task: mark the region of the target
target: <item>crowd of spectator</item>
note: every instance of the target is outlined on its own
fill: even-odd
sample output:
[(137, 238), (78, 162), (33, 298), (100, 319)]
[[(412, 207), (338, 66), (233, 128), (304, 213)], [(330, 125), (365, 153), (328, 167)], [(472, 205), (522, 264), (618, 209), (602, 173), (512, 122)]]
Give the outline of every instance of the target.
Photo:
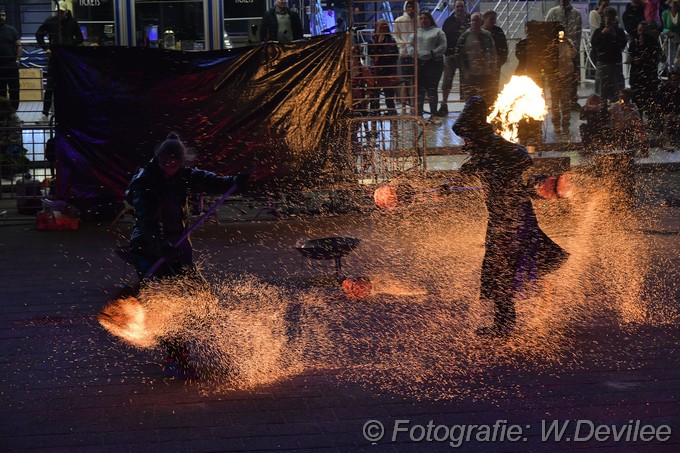
[[(657, 0), (630, 0), (620, 18), (616, 9), (610, 6), (608, 0), (600, 0), (596, 10), (601, 19), (599, 27), (592, 29), (597, 22), (591, 12), (591, 55), (596, 65), (596, 99), (588, 103), (581, 117), (587, 120), (581, 127), (582, 141), (587, 149), (607, 145), (637, 149), (644, 156), (648, 149), (647, 134), (659, 135), (663, 144), (673, 149), (680, 144), (675, 130), (680, 112), (676, 94), (671, 87), (677, 87), (678, 70), (677, 45), (680, 34), (679, 22), (680, 0), (670, 0), (664, 3)], [(627, 87), (623, 72), (623, 63), (630, 64), (630, 69)], [(609, 116), (608, 127), (602, 127), (602, 118)], [(660, 37), (668, 44), (661, 48)], [(595, 117), (594, 128), (588, 119)], [(665, 48), (670, 54), (664, 53)]]
[[(673, 145), (677, 145), (677, 133), (672, 129), (680, 116), (677, 98), (671, 87), (677, 86), (677, 68), (680, 61), (679, 41), (680, 37), (680, 0), (630, 0), (621, 16), (608, 0), (599, 0), (587, 16), (587, 24), (570, 0), (559, 0), (557, 5), (546, 12), (545, 21), (556, 23), (554, 39), (544, 45), (549, 62), (542, 68), (540, 84), (546, 87), (550, 99), (552, 123), (556, 134), (569, 134), (573, 110), (587, 123), (581, 128), (583, 142), (593, 146), (608, 134), (599, 131), (614, 131), (616, 126), (601, 127), (602, 121), (618, 121), (617, 110), (636, 111), (640, 126), (627, 142), (640, 143), (641, 131), (656, 132)], [(385, 72), (377, 62), (387, 61), (384, 42), (378, 42), (380, 50), (368, 51), (375, 57), (361, 60), (378, 79), (397, 76), (396, 84), (372, 90), (368, 86), (365, 94), (373, 99), (370, 105), (374, 115), (395, 115), (399, 104), (402, 112), (427, 116), (428, 123), (438, 125), (449, 113), (449, 103), (455, 73), (459, 72), (460, 85), (458, 101), (464, 101), (473, 95), (482, 95), (491, 107), (500, 89), (501, 69), (508, 60), (508, 43), (503, 29), (496, 24), (498, 15), (494, 10), (470, 13), (464, 0), (449, 2), (451, 12), (439, 28), (429, 11), (419, 11), (418, 2), (407, 0), (404, 5), (404, 13), (391, 25), (385, 21), (378, 36), (388, 36), (396, 45), (396, 61), (390, 61), (391, 71)], [(595, 65), (595, 100), (591, 99), (584, 105), (579, 104), (577, 91), (581, 73), (581, 39), (590, 41), (590, 57)], [(515, 74), (526, 74), (527, 54), (527, 39), (522, 39), (514, 46), (518, 64)], [(629, 78), (624, 78), (624, 64), (630, 65)], [(386, 109), (380, 109), (380, 93), (384, 96)], [(583, 26), (590, 27), (590, 35), (583, 35)], [(414, 49), (418, 49), (418, 63), (414, 64)], [(438, 88), (441, 83), (442, 96), (438, 103)], [(662, 48), (660, 40), (661, 35), (668, 44)], [(675, 59), (663, 52), (669, 48)], [(375, 45), (375, 41), (368, 44), (370, 50)], [(596, 126), (588, 125), (595, 118)]]

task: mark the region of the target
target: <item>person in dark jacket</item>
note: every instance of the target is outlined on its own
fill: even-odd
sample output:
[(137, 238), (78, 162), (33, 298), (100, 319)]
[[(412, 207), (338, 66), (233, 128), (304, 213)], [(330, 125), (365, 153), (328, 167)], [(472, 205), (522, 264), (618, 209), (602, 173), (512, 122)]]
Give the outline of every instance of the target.
[[(80, 27), (77, 21), (68, 10), (66, 1), (58, 1), (58, 10), (57, 15), (52, 16), (45, 21), (38, 29), (35, 36), (38, 44), (46, 52), (48, 59), (48, 67), (46, 77), (45, 94), (41, 120), (47, 123), (49, 113), (52, 106), (53, 86), (53, 80), (51, 76), (51, 59), (52, 47), (55, 45), (77, 46), (82, 44), (84, 40)], [(47, 36), (49, 43), (44, 40)]]
[(641, 114), (646, 114), (648, 120), (652, 120), (649, 116), (658, 101), (656, 97), (659, 85), (658, 66), (663, 59), (663, 52), (655, 32), (656, 28), (655, 24), (645, 21), (638, 23), (638, 36), (630, 41), (628, 49), (631, 62), (630, 76), (629, 80), (630, 86), (634, 93), (636, 103)]
[(464, 98), (477, 94), (491, 101), (495, 98), (498, 88), (493, 86), (495, 72), (497, 68), (495, 43), (492, 34), (482, 28), (483, 20), (481, 13), (476, 12), (471, 15), (470, 28), (461, 34), (456, 47), (456, 54), (461, 74)]
[(639, 23), (645, 20), (644, 10), (645, 6), (642, 0), (630, 0), (630, 3), (626, 5), (626, 7), (622, 15), (622, 19), (625, 30), (628, 35), (629, 41), (638, 38), (638, 27)]
[[(186, 166), (187, 154), (186, 147), (175, 133), (170, 133), (157, 150), (153, 159), (133, 176), (126, 191), (126, 202), (134, 208), (135, 222), (131, 238), (132, 256), (139, 278), (162, 277), (181, 275), (193, 269), (193, 256), (191, 243), (189, 239), (180, 244), (176, 243), (185, 233), (188, 217), (188, 192), (220, 194), (226, 192), (235, 184), (242, 186), (248, 181), (248, 175), (230, 176), (220, 176), (214, 173)], [(147, 275), (152, 266), (161, 258), (165, 258), (165, 263), (153, 276)]]
[(589, 96), (583, 109), (580, 114), (580, 119), (585, 120), (579, 127), (584, 153), (591, 153), (599, 149), (606, 149), (610, 146), (612, 138), (610, 123), (610, 118), (608, 102), (594, 93)]
[[(442, 25), (442, 31), (446, 34), (447, 48), (444, 59), (444, 69), (442, 81), (442, 88), (443, 96), (441, 106), (437, 113), (438, 116), (445, 117), (448, 115), (448, 100), (452, 87), (453, 80), (458, 69), (458, 59), (456, 55), (456, 46), (461, 34), (469, 28), (471, 16), (466, 10), (465, 2), (461, 0), (456, 0), (454, 7), (454, 14), (449, 15)], [(463, 96), (462, 83), (461, 81), (460, 90), (460, 99)]]
[(547, 65), (549, 69), (547, 73), (551, 93), (552, 113), (552, 118), (555, 134), (570, 134), (571, 110), (572, 105), (571, 96), (571, 88), (574, 77), (574, 64), (575, 56), (577, 52), (573, 42), (566, 36), (564, 28), (560, 23), (557, 27), (558, 33), (554, 40), (548, 45), (547, 56)]
[(547, 273), (559, 268), (568, 258), (568, 253), (550, 239), (540, 228), (530, 198), (530, 193), (523, 182), (522, 175), (533, 163), (525, 148), (519, 144), (511, 143), (495, 133), (486, 119), (488, 108), (482, 96), (472, 96), (467, 101), (463, 110), (453, 126), (453, 133), (465, 139), (465, 150), (470, 153), (470, 159), (461, 166), (460, 175), (477, 175), (486, 189), (486, 204), (488, 216), (484, 255), (481, 273), (481, 298), (495, 303), (493, 326), (478, 329), (477, 334), (487, 336), (505, 336), (512, 332), (516, 322), (515, 299), (532, 283)]
[[(496, 25), (497, 17), (497, 12), (490, 10), (483, 13), (483, 29), (489, 31), (493, 36), (496, 53), (496, 69), (494, 75), (494, 80), (492, 83), (492, 88), (496, 90), (496, 94), (498, 93), (500, 80), (501, 69), (506, 62), (508, 57), (508, 46), (506, 36), (502, 28)], [(491, 104), (496, 101), (494, 99), (488, 99), (487, 102)]]
[(625, 84), (623, 73), (622, 60), (622, 52), (627, 44), (627, 39), (624, 31), (618, 24), (617, 10), (613, 7), (609, 7), (605, 10), (604, 17), (604, 25), (595, 31), (591, 38), (592, 48), (597, 60), (595, 92), (610, 102), (615, 101), (620, 90), (624, 88)]
[(374, 79), (376, 87), (375, 91), (370, 102), (370, 107), (372, 115), (379, 115), (380, 105), (380, 93), (384, 94), (385, 104), (387, 108), (386, 115), (394, 117), (397, 113), (395, 105), (396, 91), (400, 84), (399, 82), (395, 83), (398, 78), (397, 72), (399, 51), (395, 39), (392, 37), (389, 24), (385, 19), (379, 19), (376, 25), (376, 31), (373, 37), (373, 42), (368, 47), (368, 52), (372, 59), (372, 75), (376, 76)]
[(658, 115), (663, 128), (662, 138), (664, 139), (664, 147), (671, 152), (680, 146), (680, 69), (670, 69), (668, 76), (668, 80), (662, 83), (659, 87), (657, 96), (658, 102), (656, 115)]
[(6, 23), (6, 14), (4, 6), (0, 6), (0, 97), (6, 97), (8, 94), (13, 108), (17, 112), (20, 104), (20, 83), (19, 68), (23, 52), (22, 48), (21, 37), (15, 28)]
[(303, 35), (303, 27), (299, 15), (291, 11), (287, 6), (287, 0), (275, 0), (275, 7), (267, 11), (263, 16), (260, 27), (260, 41), (277, 41), (282, 43), (302, 39)]
[[(187, 153), (186, 147), (175, 133), (170, 133), (157, 150), (150, 162), (133, 176), (125, 194), (126, 202), (134, 208), (135, 221), (131, 238), (130, 258), (141, 281), (148, 278), (160, 278), (185, 275), (195, 278), (200, 281), (200, 275), (193, 265), (193, 250), (189, 238), (179, 244), (187, 229), (189, 191), (196, 193), (210, 193), (217, 194), (227, 192), (234, 184), (242, 188), (248, 181), (248, 175), (228, 176), (219, 176), (213, 172), (186, 167)], [(182, 339), (178, 338), (164, 339), (162, 343), (168, 350), (164, 373), (169, 377), (188, 379), (192, 378), (194, 372), (189, 363), (187, 350)], [(148, 275), (156, 262), (164, 258), (162, 266), (152, 275)]]
[(519, 40), (515, 46), (515, 50), (514, 50), (518, 63), (515, 70), (515, 75), (521, 76), (523, 75), (527, 75), (527, 54), (528, 38), (526, 37)]

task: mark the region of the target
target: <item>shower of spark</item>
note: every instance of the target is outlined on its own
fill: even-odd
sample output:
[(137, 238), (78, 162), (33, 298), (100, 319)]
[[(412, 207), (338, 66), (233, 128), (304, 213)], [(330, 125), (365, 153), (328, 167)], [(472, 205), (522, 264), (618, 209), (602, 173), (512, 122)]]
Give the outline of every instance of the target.
[[(544, 231), (572, 255), (563, 268), (526, 288), (517, 304), (519, 323), (517, 333), (502, 342), (480, 338), (473, 332), (492, 320), (492, 304), (479, 300), (479, 278), (486, 224), (483, 193), (479, 191), (462, 192), (433, 205), (414, 204), (410, 209), (378, 211), (369, 219), (359, 215), (356, 225), (342, 224), (361, 236), (363, 244), (347, 257), (345, 268), (368, 278), (372, 285), (371, 298), (349, 298), (337, 283), (322, 285), (288, 284), (284, 287), (265, 283), (253, 277), (218, 276), (212, 285), (185, 280), (154, 283), (144, 288), (137, 299), (122, 299), (106, 309), (99, 321), (113, 334), (140, 348), (157, 348), (163, 338), (184, 338), (189, 345), (191, 356), (211, 389), (254, 388), (302, 373), (330, 372), (336, 377), (382, 391), (407, 394), (415, 398), (454, 399), (464, 397), (494, 401), (510, 393), (521, 394), (521, 389), (504, 386), (490, 377), (507, 368), (537, 372), (578, 368), (582, 353), (597, 357), (597, 351), (579, 351), (572, 340), (591, 328), (622, 328), (651, 320), (650, 309), (643, 295), (650, 255), (645, 237), (639, 234), (638, 219), (626, 209), (621, 209), (619, 187), (588, 176), (573, 175), (573, 195), (550, 202), (535, 200), (536, 213)], [(677, 312), (653, 315), (662, 323), (678, 319)], [(290, 270), (296, 279), (299, 266)]]
[(487, 117), (487, 121), (498, 126), (501, 135), (507, 140), (516, 142), (518, 138), (518, 125), (522, 119), (530, 119), (542, 121), (547, 114), (547, 107), (543, 95), (543, 91), (529, 76), (512, 76), (511, 80), (504, 86), (495, 103), (491, 114)]
[(181, 339), (187, 343), (191, 357), (201, 376), (224, 386), (246, 388), (273, 382), (287, 376), (296, 369), (296, 344), (286, 333), (284, 322), (287, 307), (293, 305), (280, 290), (250, 278), (222, 282), (220, 286), (216, 287), (188, 278), (151, 283), (143, 288), (137, 298), (125, 298), (111, 302), (98, 317), (100, 324), (110, 332), (130, 345), (144, 349), (158, 347), (163, 339)]

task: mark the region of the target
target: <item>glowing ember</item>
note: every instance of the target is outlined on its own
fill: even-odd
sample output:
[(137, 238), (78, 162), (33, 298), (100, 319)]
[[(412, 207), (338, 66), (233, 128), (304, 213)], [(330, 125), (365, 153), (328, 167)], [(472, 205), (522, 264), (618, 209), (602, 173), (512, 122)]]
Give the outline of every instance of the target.
[(376, 206), (382, 209), (393, 209), (397, 207), (399, 203), (398, 202), (396, 187), (391, 185), (384, 185), (377, 188), (374, 192), (374, 199)]
[(558, 198), (557, 191), (557, 186), (558, 176), (551, 176), (537, 186), (536, 191), (537, 195), (544, 199), (555, 200)]
[(368, 278), (364, 277), (358, 277), (349, 275), (342, 283), (342, 288), (349, 298), (358, 300), (363, 299), (367, 297), (371, 294), (372, 290), (372, 286), (371, 282)]
[(555, 200), (574, 197), (576, 187), (577, 188), (579, 183), (573, 176), (568, 173), (564, 173), (559, 175), (554, 175), (547, 177), (543, 176), (539, 176), (529, 179), (529, 184), (533, 186), (536, 195), (542, 199)]
[(388, 210), (407, 205), (413, 201), (417, 194), (411, 182), (402, 180), (379, 186), (374, 192), (374, 200), (377, 207), (384, 210)]
[(571, 177), (568, 173), (564, 173), (558, 177), (556, 188), (556, 193), (559, 198), (570, 198), (574, 193), (574, 184)]
[(487, 120), (499, 129), (500, 134), (508, 140), (516, 142), (518, 137), (518, 123), (523, 119), (528, 118), (539, 121), (543, 120), (547, 114), (547, 107), (543, 95), (543, 91), (529, 76), (513, 76), (500, 93)]

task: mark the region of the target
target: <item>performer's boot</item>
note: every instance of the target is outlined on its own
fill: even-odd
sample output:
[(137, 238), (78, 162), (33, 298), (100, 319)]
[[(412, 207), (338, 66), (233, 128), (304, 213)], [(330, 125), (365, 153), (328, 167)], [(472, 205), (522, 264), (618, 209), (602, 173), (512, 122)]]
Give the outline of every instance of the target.
[(516, 313), (513, 297), (502, 297), (496, 300), (495, 299), (494, 321), (492, 326), (479, 327), (476, 331), (476, 335), (483, 337), (493, 337), (500, 338), (509, 336), (514, 331), (516, 320)]

